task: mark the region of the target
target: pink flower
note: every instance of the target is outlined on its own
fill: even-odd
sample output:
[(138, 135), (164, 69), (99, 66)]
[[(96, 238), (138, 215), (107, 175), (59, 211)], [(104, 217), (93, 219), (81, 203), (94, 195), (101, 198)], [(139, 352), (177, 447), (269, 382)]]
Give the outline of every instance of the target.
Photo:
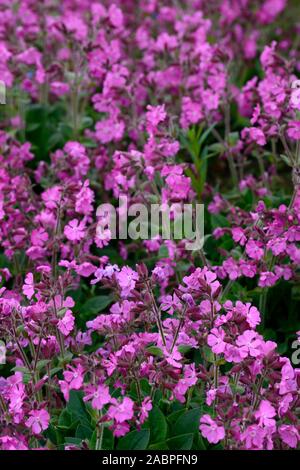
[(251, 239), (251, 240), (248, 241), (246, 245), (246, 252), (249, 257), (256, 260), (260, 260), (263, 256), (264, 255), (264, 251), (261, 246), (263, 245), (261, 243)]
[(244, 246), (247, 240), (247, 239), (244, 233), (244, 230), (239, 227), (234, 227), (231, 232), (232, 232), (232, 237), (234, 241), (240, 243), (241, 246)]
[(50, 85), (51, 93), (52, 93), (59, 97), (69, 93), (70, 89), (70, 86), (66, 83), (57, 81), (53, 81)]
[(82, 387), (83, 383), (84, 376), (84, 371), (83, 367), (79, 364), (76, 368), (71, 366), (72, 365), (67, 365), (67, 370), (63, 372), (64, 380), (60, 380), (59, 383), (62, 392), (66, 401), (70, 400), (69, 399), (69, 394), (70, 390), (78, 390)]
[(39, 410), (33, 410), (29, 412), (29, 416), (30, 416), (26, 422), (25, 423), (26, 427), (31, 428), (33, 433), (36, 435), (38, 435), (43, 431), (47, 429), (49, 425), (50, 417), (49, 413), (46, 410), (43, 409)]
[(219, 426), (208, 414), (206, 414), (202, 416), (200, 420), (200, 424), (199, 428), (203, 436), (207, 439), (209, 443), (215, 444), (224, 439), (225, 435), (225, 430), (223, 426)]
[(189, 96), (186, 96), (182, 98), (182, 106), (180, 122), (182, 127), (186, 130), (188, 128), (190, 124), (194, 124), (198, 123), (202, 118), (203, 120), (203, 113), (201, 108), (201, 104), (193, 101), (191, 99)]
[(48, 239), (49, 238), (48, 233), (42, 228), (38, 228), (40, 229), (36, 229), (31, 232), (31, 243), (36, 246), (43, 246)]
[(81, 276), (85, 277), (89, 277), (95, 272), (97, 268), (95, 266), (88, 262), (85, 262), (76, 267), (76, 272)]
[(219, 354), (224, 352), (226, 345), (227, 344), (223, 341), (225, 337), (225, 334), (222, 328), (213, 328), (207, 338), (207, 342), (208, 344), (212, 349), (212, 350), (215, 354)]
[(103, 145), (113, 141), (119, 142), (122, 138), (125, 130), (125, 124), (123, 120), (120, 120), (108, 118), (109, 119), (104, 119), (96, 123), (96, 136)]
[(266, 434), (266, 433), (265, 429), (260, 427), (257, 425), (250, 425), (252, 426), (248, 426), (241, 436), (242, 441), (244, 441), (246, 449), (258, 450), (262, 450), (264, 446), (264, 441)]
[(9, 401), (9, 412), (13, 415), (14, 423), (19, 423), (21, 418), (23, 415), (23, 407), (24, 401), (26, 397), (25, 386), (23, 383), (23, 377), (22, 373), (17, 371), (14, 375), (8, 377), (7, 382), (7, 387), (6, 391), (7, 397)]
[(296, 448), (300, 439), (300, 436), (298, 431), (296, 427), (292, 425), (286, 425), (282, 424), (284, 425), (279, 426), (278, 431), (281, 438), (283, 442), (292, 448)]
[(143, 424), (148, 417), (151, 410), (153, 406), (152, 407), (152, 402), (150, 397), (146, 397), (143, 401), (140, 408), (139, 421), (140, 424)]
[(28, 446), (26, 444), (24, 436), (20, 435), (17, 435), (17, 437), (13, 437), (5, 435), (1, 437), (0, 438), (0, 446), (1, 450), (9, 450), (13, 451), (18, 450), (28, 450)]
[(146, 118), (147, 124), (147, 130), (150, 134), (154, 132), (157, 128), (158, 124), (164, 121), (166, 117), (165, 105), (158, 106), (154, 106), (148, 105), (147, 108)]
[(76, 196), (76, 200), (75, 209), (77, 213), (85, 215), (89, 215), (93, 210), (94, 193), (93, 192), (89, 187), (89, 182), (90, 181), (86, 180), (78, 194)]
[(238, 336), (236, 343), (239, 347), (240, 349), (241, 355), (245, 357), (249, 354), (250, 356), (255, 357), (259, 356), (261, 352), (261, 345), (262, 341), (258, 338), (258, 334), (252, 330), (246, 330), (243, 334)]
[(123, 423), (115, 423), (112, 428), (113, 430), (113, 435), (116, 437), (121, 437), (125, 435), (129, 432), (130, 428), (129, 424), (125, 422)]
[(61, 196), (62, 188), (59, 186), (53, 186), (43, 192), (41, 197), (44, 202), (46, 207), (49, 209), (54, 209), (58, 207)]
[(97, 410), (102, 410), (103, 406), (107, 404), (111, 401), (111, 397), (109, 392), (109, 388), (105, 385), (100, 385), (96, 386), (90, 385), (90, 386), (86, 388), (85, 392), (87, 392), (87, 393), (83, 399), (84, 401), (88, 401), (92, 400), (91, 404), (93, 408)]
[(109, 407), (108, 412), (108, 416), (113, 419), (118, 423), (124, 423), (124, 421), (132, 419), (133, 415), (133, 411), (134, 403), (130, 398), (126, 397), (124, 397), (123, 401), (119, 402), (115, 399), (113, 400), (113, 404)]
[(289, 360), (287, 358), (286, 361), (282, 368), (281, 373), (282, 376), (279, 388), (279, 391), (280, 395), (283, 395), (297, 390), (298, 388), (295, 375), (295, 372)]
[(173, 314), (175, 310), (179, 310), (180, 311), (182, 307), (182, 305), (176, 293), (174, 293), (172, 297), (172, 295), (167, 295), (162, 297), (161, 300), (161, 310), (164, 311), (168, 312), (168, 314), (173, 315)]
[(69, 13), (66, 17), (65, 15), (63, 22), (65, 27), (69, 32), (73, 34), (77, 41), (83, 41), (86, 39), (87, 33), (88, 32), (87, 27), (83, 20), (78, 16), (73, 13)]
[(274, 286), (278, 279), (278, 276), (275, 274), (271, 272), (266, 271), (262, 271), (260, 274), (259, 281), (258, 283), (259, 287), (269, 287)]
[(230, 362), (239, 363), (247, 356), (247, 350), (230, 344), (226, 344), (226, 348), (224, 352), (224, 354), (226, 361)]
[(212, 406), (211, 405), (214, 401), (216, 399), (217, 389), (211, 388), (213, 389), (208, 390), (206, 394), (206, 403), (208, 406)]
[(300, 140), (300, 121), (290, 121), (288, 125), (287, 131), (286, 131), (289, 138), (293, 140)]
[(287, 394), (281, 398), (278, 409), (278, 413), (280, 417), (283, 417), (284, 415), (288, 410), (290, 406), (290, 405), (293, 401), (293, 395), (290, 393)]
[(254, 414), (257, 420), (258, 418), (259, 420), (259, 425), (268, 427), (275, 426), (275, 420), (273, 419), (276, 415), (276, 411), (274, 407), (272, 406), (268, 400), (262, 400), (260, 404), (259, 409)]
[(206, 285), (210, 287), (212, 294), (213, 294), (220, 288), (220, 284), (217, 279), (217, 275), (213, 272), (204, 267), (203, 269), (197, 268), (191, 275), (183, 277), (183, 281), (191, 291), (198, 290), (202, 287)]
[(123, 15), (122, 10), (118, 8), (115, 4), (112, 4), (109, 8), (108, 12), (109, 18), (110, 21), (113, 26), (117, 28), (121, 28), (123, 25)]
[(64, 316), (58, 323), (58, 328), (60, 331), (64, 336), (68, 336), (70, 333), (74, 328), (75, 323), (75, 319), (71, 311), (72, 310), (67, 310)]
[(286, 240), (282, 238), (277, 238), (270, 240), (267, 244), (267, 248), (271, 250), (274, 255), (277, 256), (285, 251), (286, 249), (287, 243), (286, 245)]
[(252, 304), (248, 303), (247, 302), (246, 306), (248, 310), (246, 316), (247, 322), (251, 328), (255, 328), (261, 321), (260, 313), (256, 307), (254, 306), (249, 306)]
[(33, 275), (32, 273), (28, 273), (25, 278), (25, 283), (22, 288), (23, 294), (30, 300), (33, 296), (35, 292), (34, 289), (34, 282)]
[(164, 348), (163, 349), (164, 356), (169, 364), (175, 368), (181, 368), (182, 366), (183, 365), (179, 362), (182, 358), (182, 356), (176, 347), (175, 346), (172, 352), (171, 352)]
[(188, 389), (197, 383), (197, 376), (194, 364), (188, 364), (183, 367), (185, 368), (184, 369), (183, 378), (179, 379), (179, 380), (174, 389), (173, 392), (176, 399), (183, 403), (185, 402), (185, 397), (184, 397)]
[(130, 268), (126, 266), (124, 266), (121, 270), (121, 271), (116, 273), (116, 278), (118, 283), (121, 288), (121, 293), (122, 297), (127, 297), (130, 293), (135, 287), (136, 281), (138, 278), (138, 274)]
[(262, 130), (258, 128), (252, 127), (250, 128), (244, 128), (242, 132), (242, 138), (244, 139), (248, 137), (250, 141), (254, 142), (261, 146), (263, 146), (267, 144), (266, 138)]
[(74, 219), (70, 221), (68, 225), (66, 225), (64, 229), (64, 233), (68, 240), (75, 242), (77, 242), (83, 239), (85, 235), (85, 224), (82, 220), (80, 223), (77, 219)]

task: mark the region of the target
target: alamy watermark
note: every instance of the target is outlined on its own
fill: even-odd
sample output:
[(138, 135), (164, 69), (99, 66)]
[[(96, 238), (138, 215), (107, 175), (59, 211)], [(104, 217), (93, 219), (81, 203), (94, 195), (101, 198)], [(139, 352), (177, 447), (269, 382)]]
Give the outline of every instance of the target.
[(2, 80), (0, 80), (0, 104), (5, 105), (6, 103), (6, 85), (4, 81)]
[(117, 208), (108, 203), (100, 205), (97, 210), (98, 223), (97, 224), (97, 237), (103, 240), (108, 239), (106, 238), (123, 240), (128, 239), (137, 240), (139, 239), (143, 240), (156, 239), (158, 236), (165, 240), (185, 240), (186, 244), (186, 249), (190, 251), (199, 250), (203, 249), (204, 237), (204, 204), (188, 204), (174, 203), (170, 205), (166, 203), (145, 205), (141, 203), (137, 203), (129, 205), (127, 196), (124, 195), (119, 197), (119, 204)]
[(0, 365), (5, 364), (6, 362), (6, 347), (4, 342), (0, 340)]
[(293, 365), (299, 365), (300, 363), (300, 339), (296, 339), (298, 340), (294, 340), (291, 346), (292, 349), (295, 350), (292, 355), (291, 357), (291, 361)]
[(293, 106), (298, 107), (300, 104), (300, 80), (298, 79), (295, 80), (294, 79), (291, 85), (292, 90), (291, 97), (291, 102)]

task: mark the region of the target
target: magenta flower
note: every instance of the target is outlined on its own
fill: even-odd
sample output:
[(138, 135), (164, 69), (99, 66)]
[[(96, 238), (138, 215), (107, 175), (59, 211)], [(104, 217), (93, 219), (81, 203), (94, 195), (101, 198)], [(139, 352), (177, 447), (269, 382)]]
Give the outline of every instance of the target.
[[(300, 122), (298, 121), (290, 121), (286, 132), (289, 138), (295, 140), (300, 140)], [(300, 101), (300, 99), (298, 103), (299, 105)]]
[(185, 395), (186, 393), (189, 389), (190, 388), (197, 383), (197, 377), (195, 367), (192, 363), (191, 365), (188, 364), (184, 366), (183, 372), (183, 376), (184, 377), (180, 378), (173, 391), (174, 395), (181, 403), (185, 403)]
[(234, 241), (240, 243), (241, 246), (244, 246), (247, 240), (247, 239), (245, 235), (244, 230), (239, 227), (234, 227), (236, 228), (233, 228), (231, 232), (232, 232), (232, 237)]
[(283, 425), (279, 426), (278, 430), (280, 437), (285, 444), (292, 448), (297, 448), (298, 443), (300, 440), (300, 436), (298, 431), (296, 427), (292, 425), (288, 425), (282, 424)]
[(203, 436), (207, 439), (209, 443), (215, 444), (224, 439), (225, 435), (225, 430), (223, 426), (219, 425), (207, 414), (206, 414), (202, 416), (200, 420), (200, 424), (199, 428)]
[(118, 422), (114, 424), (112, 428), (113, 429), (113, 433), (115, 437), (121, 437), (125, 435), (129, 432), (130, 428), (130, 427), (127, 422), (119, 423)]
[(251, 328), (256, 328), (256, 326), (260, 324), (261, 320), (260, 313), (256, 307), (250, 305), (252, 304), (248, 303), (246, 304), (247, 312), (246, 314), (247, 322)]
[(5, 436), (0, 437), (0, 446), (1, 450), (8, 450), (12, 451), (19, 450), (28, 450), (28, 445), (27, 447), (24, 437), (25, 436), (19, 435), (16, 437), (12, 437), (7, 435), (3, 435)]
[(28, 273), (25, 278), (25, 283), (22, 288), (23, 294), (30, 300), (33, 296), (35, 292), (34, 289), (34, 282), (33, 275), (32, 273)]
[(246, 449), (257, 450), (262, 450), (264, 446), (264, 440), (266, 436), (266, 430), (263, 428), (257, 425), (250, 425), (252, 426), (248, 426), (241, 436), (242, 441), (246, 443), (245, 444)]
[(275, 424), (275, 420), (273, 419), (276, 415), (276, 411), (274, 407), (272, 406), (268, 400), (262, 400), (258, 409), (259, 410), (255, 412), (255, 416), (259, 421), (259, 425), (268, 427), (276, 425)]
[(264, 251), (261, 243), (254, 240), (249, 240), (246, 245), (246, 252), (249, 257), (255, 260), (259, 260), (263, 257), (264, 253)]
[(236, 343), (239, 346), (241, 353), (242, 356), (245, 357), (249, 354), (250, 356), (255, 357), (259, 356), (261, 353), (261, 346), (262, 342), (259, 338), (257, 333), (252, 330), (246, 330), (244, 333), (237, 338)]
[(64, 336), (68, 336), (74, 328), (75, 323), (75, 319), (71, 311), (72, 310), (67, 310), (64, 316), (58, 323), (58, 328), (60, 331)]
[(121, 271), (116, 273), (116, 278), (120, 287), (122, 292), (122, 296), (125, 297), (129, 295), (131, 291), (135, 288), (136, 281), (138, 278), (138, 274), (130, 268), (126, 266), (121, 269)]
[(73, 390), (78, 390), (83, 386), (84, 372), (83, 368), (79, 363), (76, 368), (69, 365), (67, 366), (67, 370), (63, 372), (64, 380), (59, 380), (59, 384), (62, 392), (66, 401), (70, 400), (69, 399), (69, 394), (70, 390), (75, 389)]
[(212, 348), (212, 351), (216, 354), (220, 354), (224, 352), (225, 351), (226, 343), (223, 341), (225, 337), (225, 334), (222, 328), (213, 328), (207, 338), (207, 342), (210, 347)]
[(159, 123), (163, 122), (165, 120), (166, 116), (165, 107), (164, 105), (160, 106), (154, 106), (148, 105), (147, 108), (146, 118), (147, 120), (147, 129), (150, 134), (156, 130)]
[(50, 417), (49, 412), (48, 414), (47, 410), (42, 409), (40, 410), (33, 410), (29, 412), (29, 417), (27, 421), (25, 423), (26, 427), (31, 428), (33, 434), (38, 435), (43, 431), (47, 429), (49, 425)]
[(133, 411), (134, 403), (130, 398), (126, 397), (124, 397), (123, 401), (119, 402), (115, 399), (114, 398), (113, 404), (109, 407), (108, 412), (108, 416), (112, 419), (113, 419), (118, 423), (123, 423), (127, 420), (128, 420), (132, 419), (133, 415)]
[(102, 410), (103, 406), (107, 404), (111, 401), (111, 397), (109, 392), (109, 388), (105, 385), (100, 385), (96, 386), (90, 385), (85, 390), (86, 395), (84, 396), (83, 400), (86, 401), (91, 401), (92, 407), (97, 410)]
[(68, 240), (75, 242), (81, 241), (84, 238), (85, 234), (85, 224), (82, 220), (80, 223), (77, 219), (74, 219), (70, 221), (68, 225), (66, 225), (64, 229), (64, 233)]
[(145, 422), (149, 415), (149, 413), (151, 410), (153, 406), (152, 407), (152, 402), (150, 397), (146, 397), (143, 401), (140, 408), (139, 421), (139, 423), (143, 424)]
[(262, 130), (258, 128), (254, 127), (250, 127), (252, 128), (244, 128), (242, 132), (242, 136), (245, 140), (247, 138), (251, 141), (256, 143), (261, 146), (262, 146), (266, 145), (267, 141), (265, 136)]

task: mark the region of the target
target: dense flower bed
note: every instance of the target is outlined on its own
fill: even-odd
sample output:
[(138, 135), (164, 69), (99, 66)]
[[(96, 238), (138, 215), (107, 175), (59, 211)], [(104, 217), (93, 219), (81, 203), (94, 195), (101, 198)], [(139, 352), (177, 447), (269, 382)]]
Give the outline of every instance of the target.
[[(184, 1), (150, 0), (61, 0), (0, 0), (0, 78), (6, 87), (6, 105), (0, 105), (0, 272), (1, 276), (0, 319), (1, 358), (0, 373), (0, 449), (268, 449), (298, 449), (300, 438), (300, 356), (297, 352), (299, 331), (300, 199), (300, 97), (299, 3), (285, 0), (188, 0)], [(100, 220), (95, 211), (102, 202), (116, 205), (119, 196), (126, 196), (129, 204), (187, 204), (196, 201), (205, 205), (205, 242), (202, 250), (189, 251), (185, 239), (114, 240), (105, 220)]]

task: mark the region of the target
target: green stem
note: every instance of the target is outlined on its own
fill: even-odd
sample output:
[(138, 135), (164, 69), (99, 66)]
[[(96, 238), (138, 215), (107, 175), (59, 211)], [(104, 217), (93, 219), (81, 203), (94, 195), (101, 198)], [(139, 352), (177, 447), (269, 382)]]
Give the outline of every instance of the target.
[[(95, 446), (95, 450), (102, 450), (103, 437), (104, 429), (104, 425), (98, 423), (97, 426), (97, 434)], [(99, 418), (103, 417), (102, 416), (101, 410), (99, 413)]]

